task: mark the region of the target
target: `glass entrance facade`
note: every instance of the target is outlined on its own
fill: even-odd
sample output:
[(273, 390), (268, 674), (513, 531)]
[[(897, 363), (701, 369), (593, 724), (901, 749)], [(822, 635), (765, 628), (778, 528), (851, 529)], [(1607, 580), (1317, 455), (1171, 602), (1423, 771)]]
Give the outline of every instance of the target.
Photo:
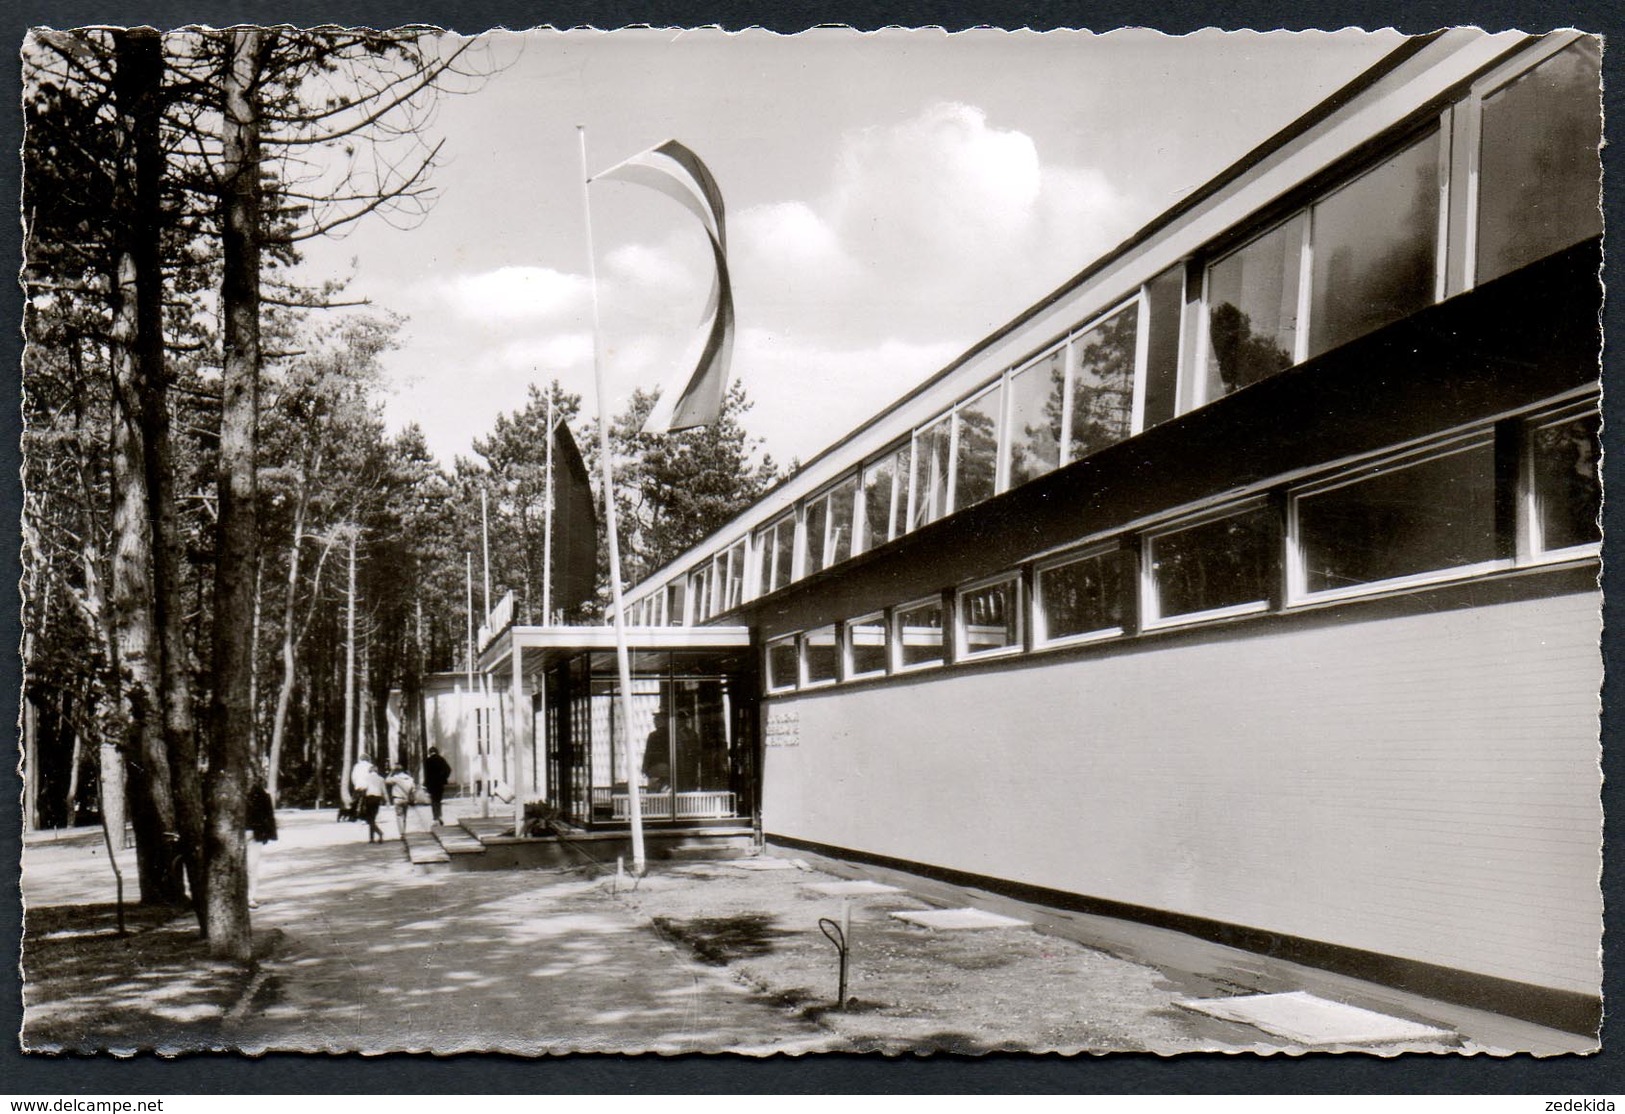
[(739, 653), (637, 651), (632, 656), (630, 732), (622, 732), (623, 705), (614, 653), (583, 652), (554, 665), (547, 673), (548, 701), (547, 745), (550, 802), (571, 822), (586, 827), (619, 827), (631, 822), (631, 785), (637, 785), (645, 823), (691, 826), (744, 821), (753, 815), (756, 783), (755, 684), (746, 655)]

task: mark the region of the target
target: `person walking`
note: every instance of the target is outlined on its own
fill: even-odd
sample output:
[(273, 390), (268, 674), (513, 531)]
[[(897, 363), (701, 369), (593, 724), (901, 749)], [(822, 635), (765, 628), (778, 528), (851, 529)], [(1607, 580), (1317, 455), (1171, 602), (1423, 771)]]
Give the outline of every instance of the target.
[(248, 794), (246, 821), (246, 865), (248, 904), (251, 909), (258, 907), (258, 883), (262, 856), (265, 845), (277, 839), (277, 827), (273, 803), (262, 778), (257, 777)]
[(368, 776), (372, 769), (371, 759), (363, 755), (358, 757), (350, 773), (350, 782), (352, 793), (352, 799), (347, 816), (342, 808), (339, 818), (351, 820), (361, 819), (368, 781)]
[(397, 763), (386, 782), (388, 797), (395, 810), (398, 836), (404, 840), (406, 830), (408, 810), (416, 787), (414, 781), (401, 764)]
[(366, 769), (361, 804), (362, 818), (367, 821), (369, 842), (385, 842), (385, 836), (377, 824), (377, 816), (386, 794), (386, 788), (384, 779), (369, 761)]
[(433, 823), (438, 826), (443, 824), (442, 807), (443, 796), (451, 774), (451, 766), (436, 748), (430, 747), (423, 765), (423, 782), (429, 796), (432, 812)]

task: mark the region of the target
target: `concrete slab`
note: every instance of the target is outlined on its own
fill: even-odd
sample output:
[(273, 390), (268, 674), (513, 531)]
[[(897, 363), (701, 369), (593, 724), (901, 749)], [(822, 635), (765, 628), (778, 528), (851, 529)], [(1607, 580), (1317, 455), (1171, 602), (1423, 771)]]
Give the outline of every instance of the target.
[(1456, 1038), (1456, 1033), (1314, 996), (1303, 990), (1285, 993), (1252, 995), (1213, 999), (1186, 999), (1176, 1003), (1188, 1009), (1223, 1019), (1245, 1023), (1277, 1036), (1310, 1046), (1391, 1044), (1421, 1041), (1448, 1041)]
[(760, 859), (744, 859), (729, 861), (725, 865), (736, 869), (766, 871), (799, 869), (795, 863), (787, 860), (767, 858)]
[(972, 908), (961, 909), (893, 912), (890, 916), (906, 922), (938, 930), (970, 930), (1002, 928), (1031, 927), (1029, 922)]
[(404, 836), (409, 860), (414, 864), (420, 865), (449, 862), (449, 855), (430, 832), (409, 832)]
[(899, 887), (871, 881), (864, 880), (827, 883), (804, 884), (803, 889), (831, 896), (857, 896), (906, 892)]

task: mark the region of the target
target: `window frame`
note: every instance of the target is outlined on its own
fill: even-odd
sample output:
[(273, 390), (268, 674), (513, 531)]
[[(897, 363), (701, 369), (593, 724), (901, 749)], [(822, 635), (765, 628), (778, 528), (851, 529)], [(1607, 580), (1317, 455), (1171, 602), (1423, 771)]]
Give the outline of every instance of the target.
[[(1139, 532), (1140, 563), (1138, 592), (1141, 631), (1153, 631), (1267, 612), (1271, 606), (1268, 590), (1264, 599), (1168, 616), (1161, 614), (1162, 602), (1155, 576), (1156, 546), (1161, 539), (1209, 523), (1269, 508), (1271, 502), (1266, 494), (1259, 494), (1244, 499), (1231, 501), (1171, 520), (1161, 525)], [(1271, 548), (1271, 560), (1281, 560), (1281, 546), (1278, 538)]]
[(897, 606), (891, 609), (888, 634), (890, 673), (895, 675), (942, 667), (947, 664), (949, 644), (952, 633), (949, 627), (948, 616), (944, 613), (943, 624), (939, 629), (943, 634), (939, 657), (933, 661), (906, 663), (903, 659), (905, 640), (903, 628), (903, 619), (906, 613), (929, 606), (934, 606), (945, 613), (946, 609), (941, 593), (920, 597)]
[[(1050, 638), (1043, 608), (1043, 574), (1067, 565), (1115, 554), (1121, 564), (1131, 555), (1123, 535), (1108, 540), (1078, 547), (1033, 563), (1033, 585), (1029, 604), (1031, 629), (1034, 637), (1034, 650), (1087, 644), (1120, 637), (1127, 631), (1124, 624), (1071, 635)], [(1126, 607), (1132, 604), (1132, 599), (1119, 601)], [(1136, 570), (1125, 569), (1126, 574), (1132, 576)]]
[[(792, 574), (796, 560), (796, 542), (800, 529), (798, 509), (793, 507), (771, 518), (754, 532), (758, 551), (757, 576), (759, 590), (753, 598), (765, 596), (789, 586), (796, 579)], [(778, 529), (788, 520), (791, 524), (792, 540), (790, 555), (790, 568), (784, 570), (782, 583), (773, 583), (773, 572), (778, 551), (777, 542)]]
[[(891, 625), (884, 609), (847, 620), (841, 624), (840, 638), (841, 644), (841, 673), (843, 680), (849, 681), (888, 676), (892, 671)], [(853, 651), (852, 633), (858, 626), (877, 625), (881, 628), (882, 646), (882, 664), (878, 670), (857, 671)]]
[(1462, 130), (1465, 160), (1466, 186), (1462, 191), (1463, 222), (1460, 228), (1463, 255), (1461, 262), (1463, 291), (1477, 288), (1479, 272), (1479, 223), (1481, 212), (1483, 109), (1485, 100), (1499, 92), (1586, 36), (1580, 31), (1558, 30), (1549, 33), (1473, 82), (1464, 98), (1456, 104), (1464, 113)]
[[(1432, 306), (1440, 303), (1453, 289), (1450, 279), (1454, 223), (1451, 205), (1459, 193), (1466, 193), (1471, 208), (1476, 205), (1477, 181), (1476, 153), (1469, 158), (1471, 189), (1458, 191), (1453, 179), (1458, 168), (1454, 153), (1458, 138), (1451, 105), (1383, 136), (1379, 145), (1307, 185), (1291, 206), (1269, 210), (1255, 225), (1245, 220), (1212, 240), (1195, 254), (1201, 274), (1200, 291), (1194, 305), (1197, 317), (1189, 361), (1181, 359), (1181, 383), (1176, 391), (1175, 417), (1219, 400), (1208, 396), (1208, 362), (1210, 351), (1212, 269), (1219, 264), (1296, 219), (1302, 218), (1298, 255), (1298, 286), (1294, 303), (1297, 317), (1289, 370), (1308, 361), (1314, 290), (1315, 212), (1318, 205), (1384, 166), (1391, 158), (1432, 136), (1437, 138), (1437, 205)], [(1528, 62), (1503, 80), (1509, 81), (1539, 62)], [(1475, 117), (1469, 131), (1476, 152), (1478, 127)], [(1472, 229), (1476, 230), (1476, 214), (1468, 213)]]
[(992, 498), (1006, 490), (1000, 486), (1003, 462), (1008, 393), (1004, 390), (1007, 371), (964, 396), (950, 408), (950, 462), (948, 488), (943, 519), (962, 510), (958, 502), (959, 458), (961, 412), (995, 392), (1000, 392), (997, 404), (993, 409), (994, 431), (993, 464), (994, 480), (992, 490), (985, 497), (966, 506), (975, 506)]
[[(853, 556), (879, 548), (907, 533), (908, 493), (912, 463), (912, 437), (896, 441), (884, 451), (865, 460), (857, 470), (857, 488), (854, 510), (854, 539)], [(891, 491), (888, 506), (887, 537), (868, 537), (872, 532), (868, 516), (867, 481), (870, 470), (888, 462), (891, 468)], [(869, 543), (860, 549), (856, 544), (859, 537), (866, 537)]]
[[(1534, 439), (1538, 430), (1568, 423), (1576, 419), (1600, 414), (1600, 397), (1590, 396), (1525, 416), (1519, 425), (1519, 461), (1517, 481), (1517, 561), (1519, 565), (1531, 566), (1594, 558), (1601, 556), (1602, 540), (1554, 549), (1545, 549), (1540, 518), (1539, 494), (1536, 489)], [(1599, 483), (1603, 482), (1598, 457)]]
[[(1000, 419), (1001, 433), (998, 466), (998, 489), (1000, 493), (1031, 482), (1066, 466), (1070, 462), (1066, 456), (1070, 438), (1071, 400), (1073, 385), (1071, 343), (1073, 333), (1068, 333), (1006, 369), (1001, 376), (1005, 386), (1003, 412)], [(1036, 478), (1013, 483), (1014, 448), (1013, 433), (1015, 426), (1014, 380), (1048, 360), (1058, 352), (1062, 354), (1062, 391), (1061, 435), (1057, 440), (1056, 451), (1057, 459), (1053, 466)]]
[[(797, 691), (800, 686), (802, 666), (799, 640), (800, 631), (764, 641), (763, 649), (764, 689), (769, 694), (773, 694)], [(773, 650), (787, 643), (789, 644), (795, 665), (793, 676), (786, 683), (778, 683), (773, 666)]]
[[(1309, 592), (1301, 545), (1300, 504), (1303, 499), (1348, 487), (1471, 450), (1488, 448), (1493, 456), (1496, 450), (1494, 427), (1486, 427), (1438, 440), (1398, 453), (1369, 459), (1287, 491), (1285, 528), (1286, 602), (1289, 607), (1347, 600), (1471, 578), (1511, 568), (1517, 562), (1506, 554), (1486, 561), (1394, 577), (1358, 585)], [(1496, 499), (1499, 478), (1494, 478), (1490, 495), (1492, 502)]]
[[(954, 662), (985, 660), (1021, 654), (1026, 648), (1026, 615), (1021, 570), (1019, 566), (1015, 569), (967, 583), (955, 589), (953, 615)], [(1010, 612), (1014, 628), (1014, 638), (1010, 644), (978, 650), (971, 647), (964, 603), (966, 596), (985, 589), (1004, 584), (1012, 585), (1013, 592)]]
[[(835, 685), (843, 681), (841, 635), (837, 624), (831, 623), (800, 632), (796, 637), (798, 689), (803, 690), (818, 689)], [(826, 631), (830, 633), (834, 664), (834, 675), (828, 678), (812, 679), (808, 666), (808, 652), (812, 637)]]

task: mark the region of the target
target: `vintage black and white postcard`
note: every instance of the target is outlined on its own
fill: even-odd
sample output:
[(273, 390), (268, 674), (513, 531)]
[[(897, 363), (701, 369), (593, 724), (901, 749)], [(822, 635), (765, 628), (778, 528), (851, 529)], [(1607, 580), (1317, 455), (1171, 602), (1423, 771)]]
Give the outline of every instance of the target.
[(1600, 38), (1583, 30), (1263, 32), (542, 30), (483, 33), (276, 27), (35, 29), (23, 43), (23, 1028), (28, 1052), (1035, 1052), (1595, 1052), (1601, 1021)]

